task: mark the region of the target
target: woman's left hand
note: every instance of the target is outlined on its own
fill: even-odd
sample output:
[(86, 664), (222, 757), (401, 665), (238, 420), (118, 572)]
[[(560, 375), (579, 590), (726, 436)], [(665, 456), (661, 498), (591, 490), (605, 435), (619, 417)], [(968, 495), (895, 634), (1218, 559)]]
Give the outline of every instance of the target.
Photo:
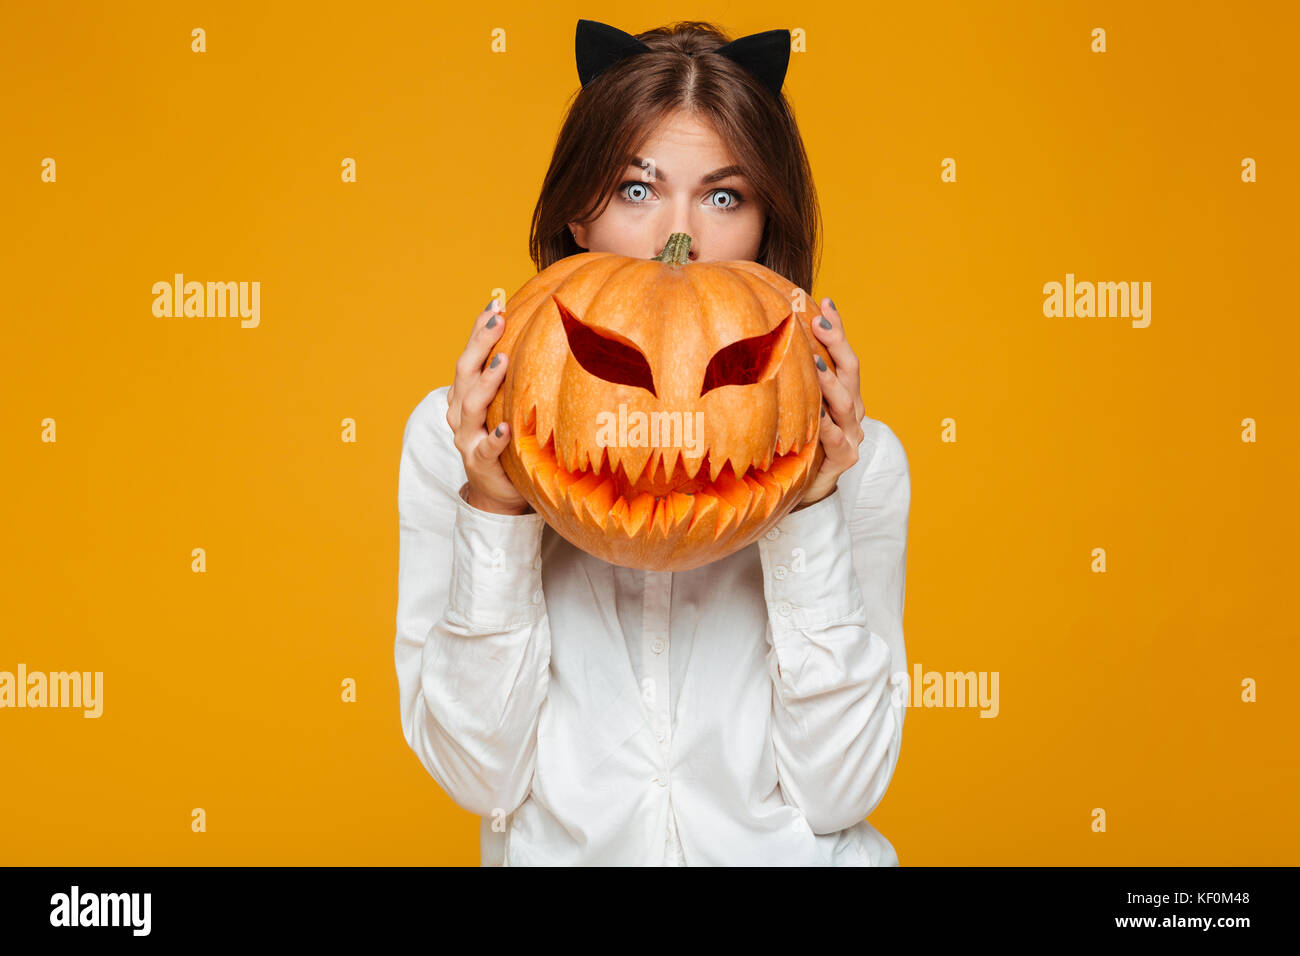
[(815, 357), (825, 404), (819, 433), (825, 456), (819, 472), (810, 484), (796, 511), (823, 499), (835, 490), (839, 476), (858, 462), (858, 447), (865, 436), (860, 423), (865, 411), (860, 392), (859, 360), (848, 342), (840, 316), (830, 298), (821, 302), (821, 316), (811, 321), (813, 332), (830, 354), (835, 367), (822, 370), (823, 361), (819, 355)]

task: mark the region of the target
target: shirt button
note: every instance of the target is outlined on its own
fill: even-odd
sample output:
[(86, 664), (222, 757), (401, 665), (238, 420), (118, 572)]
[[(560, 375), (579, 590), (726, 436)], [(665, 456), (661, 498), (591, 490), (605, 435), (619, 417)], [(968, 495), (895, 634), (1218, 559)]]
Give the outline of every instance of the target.
[(781, 616), (789, 616), (792, 611), (791, 603), (783, 601), (777, 605), (776, 609)]
[(540, 605), (543, 600), (543, 591), (539, 589), (534, 592), (532, 598), (533, 603)]
[(666, 779), (661, 775), (657, 775), (652, 778), (654, 783), (662, 787), (666, 787), (667, 783)]
[(651, 647), (654, 653), (658, 654), (662, 652), (666, 646), (664, 641), (659, 639), (655, 639), (652, 644)]
[(665, 742), (665, 735), (661, 733), (657, 735), (657, 741), (661, 743)]
[(779, 537), (780, 533), (779, 529), (775, 528), (775, 527), (766, 532), (765, 536), (767, 540), (775, 540)]
[(788, 568), (783, 565), (778, 565), (774, 570), (774, 574), (777, 579), (784, 579), (788, 573)]

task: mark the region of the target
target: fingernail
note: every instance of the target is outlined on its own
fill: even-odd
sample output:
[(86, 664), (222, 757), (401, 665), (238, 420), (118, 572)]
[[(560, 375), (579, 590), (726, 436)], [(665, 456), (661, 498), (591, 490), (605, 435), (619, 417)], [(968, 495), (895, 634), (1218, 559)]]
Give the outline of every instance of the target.
[(503, 422), (496, 427), (494, 434), (499, 438), (503, 433), (504, 427), (505, 427)]
[(485, 305), (485, 310), (490, 310), (494, 308), (497, 304), (497, 300), (493, 296), (488, 303), (486, 307)]
[(825, 317), (823, 315), (820, 319), (820, 325), (825, 329), (829, 329), (832, 327), (832, 323)]
[(826, 411), (825, 406), (822, 406), (820, 411), (821, 417), (825, 417)]
[(823, 359), (819, 354), (816, 358), (816, 363), (819, 370), (825, 372), (828, 368)]
[(495, 368), (498, 364), (501, 358), (501, 354), (499, 352), (492, 360), (488, 368)]
[(832, 310), (837, 311), (837, 309), (833, 300), (828, 298), (829, 305)]
[(494, 314), (488, 321), (486, 324), (486, 328), (490, 329), (494, 327), (497, 322), (497, 316)]

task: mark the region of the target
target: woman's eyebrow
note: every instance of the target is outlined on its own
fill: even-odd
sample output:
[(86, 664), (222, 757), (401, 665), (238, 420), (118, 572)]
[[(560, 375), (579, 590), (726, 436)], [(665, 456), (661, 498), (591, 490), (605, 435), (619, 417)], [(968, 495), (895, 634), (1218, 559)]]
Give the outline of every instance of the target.
[[(734, 175), (744, 175), (741, 167), (734, 164), (717, 169), (702, 178), (701, 182), (707, 184), (727, 178)], [(630, 159), (629, 165), (637, 168), (644, 169), (649, 161), (640, 157), (634, 156)], [(657, 180), (667, 184), (669, 179), (662, 169), (655, 166), (653, 170), (654, 175)]]

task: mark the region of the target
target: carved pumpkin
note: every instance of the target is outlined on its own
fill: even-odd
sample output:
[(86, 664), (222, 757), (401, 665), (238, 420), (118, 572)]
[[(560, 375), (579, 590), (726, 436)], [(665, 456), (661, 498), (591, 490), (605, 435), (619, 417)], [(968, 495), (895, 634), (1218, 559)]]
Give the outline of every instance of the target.
[(655, 260), (588, 252), (567, 257), (534, 276), (510, 300), (505, 332), (494, 350), (510, 356), (503, 384), (487, 410), (486, 429), (508, 420), (512, 435), (500, 461), (519, 494), (562, 536), (577, 547), (616, 565), (652, 570), (686, 570), (720, 559), (755, 541), (796, 506), (821, 465), (820, 422), (822, 399), (814, 353), (831, 366), (830, 356), (809, 330), (817, 305), (791, 282), (754, 261), (689, 263), (690, 235), (675, 233)]

